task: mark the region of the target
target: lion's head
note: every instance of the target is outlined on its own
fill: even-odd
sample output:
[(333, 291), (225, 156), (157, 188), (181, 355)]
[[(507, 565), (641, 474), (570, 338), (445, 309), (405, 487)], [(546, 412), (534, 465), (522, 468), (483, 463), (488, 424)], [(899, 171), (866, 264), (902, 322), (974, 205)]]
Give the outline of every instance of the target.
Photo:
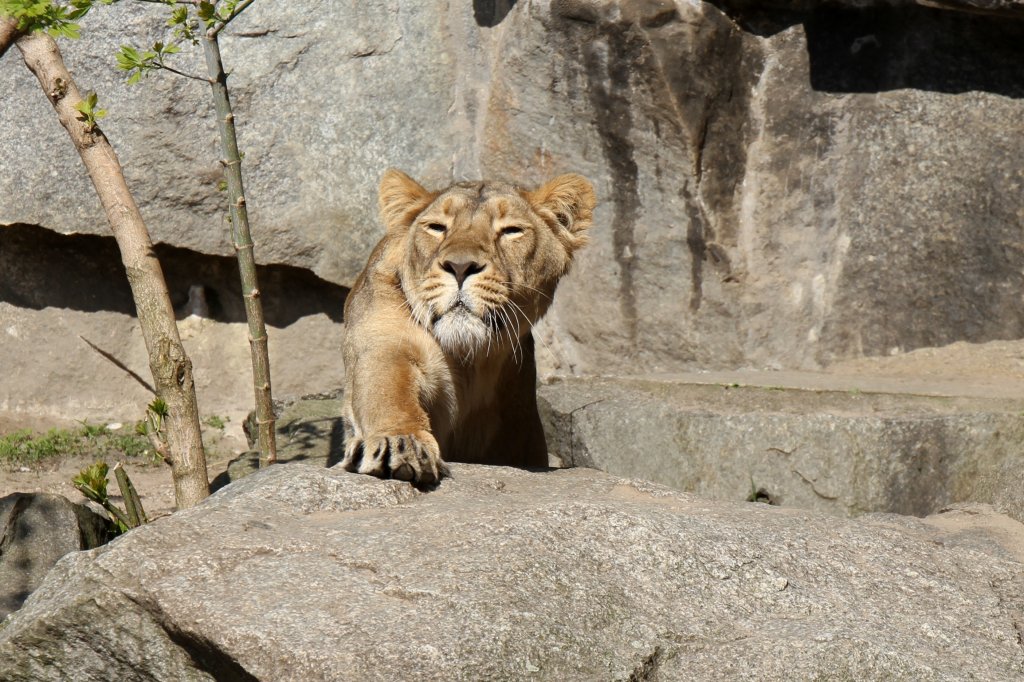
[(508, 184), (491, 182), (460, 183), (438, 192), (428, 191), (402, 172), (390, 170), (385, 173), (380, 186), (380, 211), (389, 235), (405, 241), (405, 258), (401, 271), (401, 284), (413, 319), (432, 334), (447, 355), (468, 361), (478, 352), (501, 348), (514, 348), (549, 308), (558, 280), (568, 271), (574, 252), (586, 243), (586, 230), (591, 224), (595, 198), (590, 182), (576, 174), (563, 175), (532, 191)]

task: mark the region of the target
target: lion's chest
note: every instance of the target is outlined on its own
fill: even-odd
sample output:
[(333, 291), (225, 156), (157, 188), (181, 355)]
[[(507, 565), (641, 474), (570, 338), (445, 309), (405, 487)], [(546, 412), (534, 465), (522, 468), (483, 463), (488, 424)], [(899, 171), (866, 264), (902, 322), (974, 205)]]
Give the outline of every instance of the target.
[(463, 368), (456, 368), (456, 371), (450, 372), (445, 390), (446, 400), (436, 403), (429, 411), (432, 430), (441, 448), (443, 457), (450, 461), (477, 462), (487, 461), (501, 430), (502, 414), (501, 388), (499, 377), (488, 372), (470, 374)]

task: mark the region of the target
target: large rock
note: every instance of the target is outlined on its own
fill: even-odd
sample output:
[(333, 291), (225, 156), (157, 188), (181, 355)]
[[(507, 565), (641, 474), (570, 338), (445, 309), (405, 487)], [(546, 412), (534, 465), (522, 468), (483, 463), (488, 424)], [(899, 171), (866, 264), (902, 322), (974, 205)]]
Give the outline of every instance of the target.
[[(446, 123), (448, 99), (454, 88), (456, 63), (451, 59), (424, 59), (423, 46), (445, 44), (446, 29), (427, 11), (402, 10), (398, 2), (342, 3), (311, 0), (288, 8), (270, 3), (251, 6), (222, 38), (246, 174), (247, 196), (259, 262), (292, 264), (311, 269), (334, 281), (345, 282), (359, 269), (379, 236), (373, 212), (376, 178), (388, 163), (424, 172), (422, 158), (438, 165), (434, 177), (445, 175), (455, 134)], [(121, 44), (147, 45), (162, 38), (167, 16), (165, 10), (134, 3), (121, 3), (95, 10), (82, 20), (82, 40), (62, 43), (66, 62), (83, 90), (95, 89), (109, 114), (102, 124), (122, 159), (129, 183), (156, 240), (212, 254), (234, 254), (229, 242), (225, 197), (216, 187), (224, 175), (209, 86), (160, 73), (128, 87), (114, 57)], [(16, 61), (17, 53), (7, 56), (0, 81), (4, 90), (19, 93), (0, 104), (0, 122), (18, 133), (9, 160), (0, 171), (0, 189), (25, 200), (0, 206), (0, 222), (40, 224), (62, 232), (106, 233), (107, 227), (90, 182), (33, 76)], [(203, 74), (201, 47), (180, 56), (180, 70)]]
[(1013, 158), (1021, 153), (1024, 83), (1014, 65), (1024, 57), (1021, 23), (914, 7), (855, 9), (823, 5), (803, 12), (723, 11), (708, 3), (563, 2), (528, 4), (509, 16), (501, 62), (491, 87), (491, 172), (507, 167), (539, 168), (544, 148), (553, 154), (549, 167), (578, 166), (598, 179), (598, 194), (607, 199), (593, 249), (563, 289), (552, 320), (562, 351), (580, 371), (648, 372), (694, 362), (704, 366), (812, 367), (839, 358), (881, 354), (958, 341), (1021, 337), (1024, 320), (1013, 298), (1021, 286), (1020, 207), (1014, 200), (1024, 179)]
[[(9, 373), (0, 384), (0, 411), (78, 420), (134, 422), (142, 417), (153, 393), (101, 353), (106, 353), (152, 385), (148, 358), (124, 269), (113, 238), (89, 235), (63, 237), (43, 229), (20, 225), (0, 229), (0, 357), (4, 366), (26, 369)], [(157, 247), (179, 323), (179, 331), (193, 364), (198, 401), (203, 414), (230, 418), (230, 429), (240, 424), (253, 404), (251, 357), (236, 259), (208, 256), (180, 248)], [(344, 375), (340, 351), (342, 309), (346, 290), (315, 277), (306, 270), (288, 266), (259, 267), (260, 285), (275, 294), (263, 297), (274, 388), (283, 394), (308, 393), (341, 385)], [(198, 288), (204, 291), (201, 309), (189, 301), (189, 291)]]
[(0, 498), (0, 621), (19, 608), (32, 591), (36, 589), (60, 558), (71, 552), (95, 548), (106, 542), (108, 535), (108, 522), (88, 508), (73, 503), (61, 496), (43, 493), (32, 494), (17, 493)]
[[(802, 376), (791, 386), (715, 383), (714, 375), (676, 378), (569, 379), (541, 387), (539, 397), (550, 450), (568, 466), (593, 466), (620, 476), (636, 477), (722, 500), (765, 499), (781, 505), (848, 515), (883, 512), (925, 516), (957, 502), (989, 503), (1024, 522), (1020, 445), (1024, 440), (1024, 397), (928, 396), (905, 392), (877, 392), (849, 377), (845, 386), (833, 376), (816, 389)], [(770, 373), (760, 381), (772, 382)]]
[(299, 465), (272, 467), (231, 486), (201, 505), (128, 533), (105, 548), (65, 559), (0, 634), (0, 677), (10, 680), (261, 680), (691, 679), (945, 679), (1010, 680), (1024, 674), (1018, 627), (1024, 614), (1022, 526), (985, 510), (970, 510), (925, 521), (889, 516), (852, 521), (752, 504), (717, 503), (588, 470), (536, 472), (462, 465), (434, 492), (420, 493), (407, 484)]
[[(539, 355), (548, 371), (578, 372), (676, 369), (695, 364), (714, 366), (814, 367), (840, 359), (948, 343), (1024, 337), (1020, 195), (1024, 146), (1024, 85), (1017, 67), (1024, 59), (1019, 1), (947, 0), (925, 4), (1004, 12), (994, 17), (889, 2), (672, 2), (665, 0), (559, 0), (422, 4), (306, 1), (254, 4), (223, 37), (237, 112), (259, 260), (306, 267), (332, 283), (350, 285), (380, 233), (374, 215), (374, 187), (383, 168), (397, 165), (432, 185), (474, 176), (508, 177), (528, 184), (569, 169), (591, 176), (601, 197), (592, 246), (564, 284), (543, 334)], [(159, 73), (129, 91), (112, 57), (120, 43), (156, 39), (163, 12), (135, 2), (95, 9), (83, 23), (83, 40), (64, 43), (67, 60), (83, 86), (97, 89), (111, 116), (104, 120), (157, 239), (205, 253), (228, 253), (210, 98), (204, 86)], [(37, 85), (12, 52), (0, 74), (0, 124), (14, 133), (3, 141), (0, 192), (0, 223), (33, 223), (63, 232), (106, 230), (90, 185)], [(195, 54), (183, 57), (182, 68), (199, 69)]]

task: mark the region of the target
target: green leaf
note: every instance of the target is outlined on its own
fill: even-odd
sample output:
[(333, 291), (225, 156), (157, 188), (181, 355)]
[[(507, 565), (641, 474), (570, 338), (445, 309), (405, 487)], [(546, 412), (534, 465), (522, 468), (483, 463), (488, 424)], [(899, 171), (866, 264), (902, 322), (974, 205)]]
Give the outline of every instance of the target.
[(70, 4), (63, 4), (46, 0), (0, 0), (0, 16), (9, 16), (17, 19), (19, 31), (36, 32), (44, 31), (54, 37), (78, 38), (80, 29), (75, 21), (83, 16), (91, 7), (94, 0), (71, 0)]
[(138, 67), (141, 63), (141, 59), (137, 50), (129, 45), (122, 45), (116, 56), (119, 68), (126, 70), (130, 70)]
[(160, 417), (166, 417), (169, 413), (169, 409), (167, 404), (162, 398), (156, 398), (148, 405), (148, 410)]
[(208, 25), (212, 23), (216, 18), (215, 7), (214, 3), (208, 2), (204, 0), (199, 3), (197, 13), (199, 18)]
[[(116, 56), (118, 68), (129, 72), (128, 84), (133, 84), (138, 82), (146, 71), (158, 68), (157, 61), (160, 55), (152, 50), (141, 53), (134, 47), (123, 44)], [(157, 44), (162, 46), (162, 42)]]
[(100, 461), (80, 471), (79, 475), (72, 479), (74, 486), (78, 489), (88, 498), (102, 505), (107, 498), (107, 490), (106, 492), (107, 481), (108, 465), (104, 462)]
[(167, 25), (172, 27), (183, 24), (187, 21), (188, 15), (187, 7), (182, 5), (174, 8), (168, 20)]
[(98, 97), (95, 92), (90, 92), (81, 100), (74, 105), (76, 110), (80, 112), (78, 119), (84, 122), (89, 130), (95, 127), (98, 118), (103, 118), (106, 114), (106, 110), (97, 109)]

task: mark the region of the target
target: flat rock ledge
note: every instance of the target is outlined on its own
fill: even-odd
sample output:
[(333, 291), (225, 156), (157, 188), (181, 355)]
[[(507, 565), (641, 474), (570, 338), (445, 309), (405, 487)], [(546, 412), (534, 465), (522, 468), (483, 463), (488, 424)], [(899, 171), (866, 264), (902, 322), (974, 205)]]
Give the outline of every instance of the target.
[[(1019, 521), (1024, 521), (1024, 464), (1020, 445), (1024, 440), (1024, 402), (1019, 395), (991, 397), (958, 394), (934, 395), (914, 393), (920, 386), (859, 384), (857, 378), (793, 373), (800, 375), (789, 385), (714, 384), (698, 375), (667, 377), (578, 378), (555, 381), (538, 389), (539, 403), (550, 450), (567, 466), (591, 466), (621, 477), (641, 478), (714, 499), (741, 500), (756, 491), (779, 505), (851, 516), (872, 512), (925, 516), (957, 503), (988, 503)], [(753, 380), (770, 381), (777, 373), (765, 372)]]
[(0, 631), (0, 679), (7, 680), (432, 680), (774, 680), (815, 679), (1010, 680), (1024, 676), (1024, 571), (1021, 524), (978, 506), (924, 519), (874, 514), (853, 520), (760, 504), (710, 501), (652, 484), (579, 468), (538, 472), (458, 464), (438, 489), (422, 493), (409, 485), (295, 463), (266, 469), (231, 484), (202, 504), (131, 532), (102, 548), (66, 556)]

